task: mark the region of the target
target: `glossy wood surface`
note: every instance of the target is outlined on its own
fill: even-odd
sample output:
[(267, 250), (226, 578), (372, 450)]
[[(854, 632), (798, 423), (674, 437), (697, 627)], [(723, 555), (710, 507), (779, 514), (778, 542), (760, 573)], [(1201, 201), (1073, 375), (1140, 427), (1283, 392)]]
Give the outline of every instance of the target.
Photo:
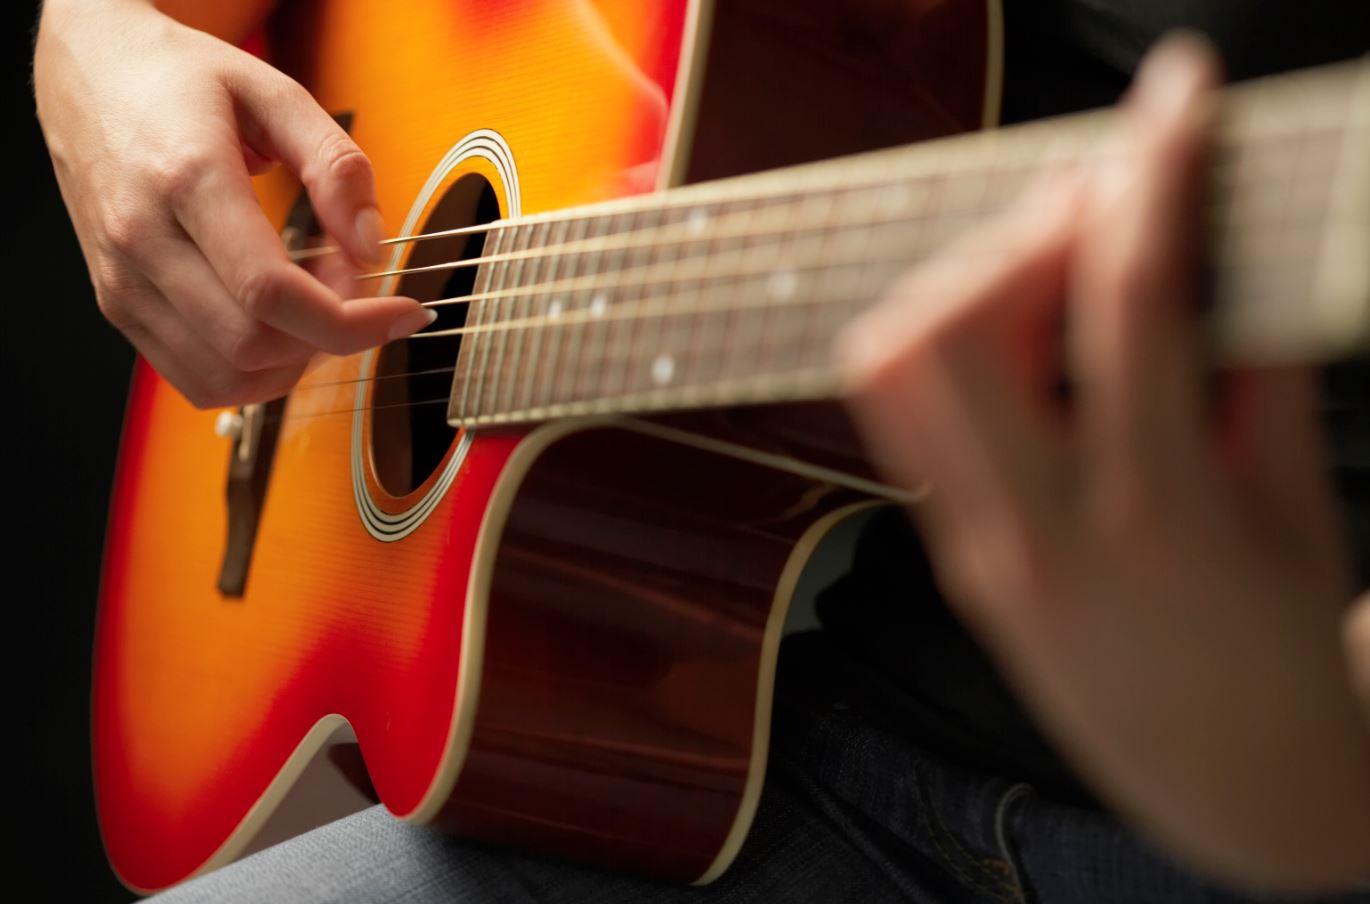
[[(327, 713), (341, 713), (352, 725), (379, 795), (399, 814), (419, 806), (439, 769), (453, 715), (466, 590), (475, 538), (493, 485), (518, 436), (483, 438), (471, 447), (460, 476), (425, 523), (401, 543), (378, 543), (363, 529), (350, 476), (352, 416), (354, 389), (363, 359), (331, 359), (310, 374), (289, 402), (244, 597), (224, 600), (214, 588), (224, 540), (227, 444), (213, 433), (215, 413), (194, 411), (144, 364), (135, 375), (113, 501), (97, 635), (93, 713), (96, 794), (103, 836), (116, 873), (135, 889), (163, 888), (203, 867), (234, 832), (311, 727)], [(516, 150), (524, 212), (594, 201), (647, 187), (660, 154), (685, 4), (412, 2), (355, 2), (303, 7), (275, 33), (273, 62), (300, 78), (327, 109), (354, 112), (353, 136), (372, 158), (387, 229), (394, 233), (436, 163), (459, 138), (476, 128), (497, 128)], [(280, 173), (260, 182), (264, 206), (280, 221), (298, 189)], [(430, 487), (422, 485), (411, 498), (389, 499), (369, 471), (366, 483), (381, 505), (402, 511)], [(477, 158), (470, 167), (494, 178), (487, 161)], [(306, 32), (317, 51), (298, 52)]]
[(623, 429), (595, 429), (563, 438), (543, 453), (525, 479), (507, 524), (496, 562), (487, 629), (481, 703), (466, 767), (438, 823), (461, 832), (563, 857), (685, 882), (703, 875), (731, 829), (749, 774), (766, 629), (795, 544), (819, 517), (859, 498), (848, 490)]
[[(385, 492), (364, 449), (353, 480), (353, 409), (372, 356), (322, 361), (288, 400), (244, 595), (228, 600), (214, 589), (225, 536), (226, 442), (213, 434), (215, 413), (194, 411), (143, 363), (135, 373), (112, 506), (97, 634), (93, 712), (94, 772), (102, 832), (115, 870), (132, 888), (154, 890), (231, 859), (282, 787), (278, 776), (311, 730), (337, 715), (352, 726), (377, 796), (397, 814), (559, 855), (681, 879), (698, 878), (734, 824), (753, 746), (762, 632), (789, 549), (812, 519), (852, 496), (816, 482), (623, 431), (574, 433), (546, 448), (511, 505), (508, 530), (497, 552), (476, 542), (492, 506), (519, 476), (507, 469), (534, 440), (520, 431), (477, 435), (446, 492), (434, 493), (442, 468), (402, 497)], [(687, 3), (551, 0), (510, 2), (353, 0), (295, 5), (266, 41), (272, 61), (300, 79), (327, 109), (353, 113), (352, 134), (372, 160), (387, 231), (398, 232), (408, 212), (422, 219), (441, 194), (411, 210), (433, 168), (459, 139), (477, 129), (496, 129), (513, 151), (524, 214), (650, 190), (663, 156)], [(463, 630), (488, 601), (482, 688), (460, 713)], [(382, 543), (366, 529), (357, 505), (364, 495), (381, 514), (398, 515), (432, 499), (427, 520), (401, 540)], [(279, 223), (299, 189), (279, 172), (258, 181), (264, 207)], [(504, 211), (512, 200), (491, 161), (477, 156), (446, 176), (445, 185), (473, 172), (492, 180)], [(467, 595), (484, 555), (493, 561), (489, 599)], [(475, 720), (469, 751), (453, 744), (462, 718)]]

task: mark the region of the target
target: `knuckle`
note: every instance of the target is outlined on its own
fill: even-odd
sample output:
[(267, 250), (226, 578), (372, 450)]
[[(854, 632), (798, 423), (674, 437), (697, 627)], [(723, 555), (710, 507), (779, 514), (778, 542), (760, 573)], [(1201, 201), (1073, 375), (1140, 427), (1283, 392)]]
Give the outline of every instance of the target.
[(268, 86), (268, 91), (273, 101), (283, 109), (296, 110), (300, 109), (302, 105), (316, 105), (316, 101), (307, 89), (297, 80), (276, 70), (270, 70), (269, 75), (271, 80)]
[(267, 321), (271, 320), (281, 308), (285, 292), (284, 281), (278, 273), (271, 269), (258, 269), (247, 275), (243, 280), (237, 294), (240, 303), (248, 314), (255, 319)]
[(149, 235), (150, 228), (153, 224), (153, 219), (139, 204), (111, 204), (102, 217), (103, 222), (104, 244), (107, 248), (124, 257), (131, 257), (135, 256)]
[(127, 332), (135, 327), (136, 321), (129, 308), (121, 297), (97, 289), (96, 296), (97, 306), (104, 317), (113, 327), (122, 332)]
[(121, 331), (126, 332), (135, 327), (138, 321), (136, 315), (136, 305), (132, 296), (133, 282), (122, 267), (104, 264), (94, 279), (95, 296), (98, 309), (110, 324)]
[(347, 182), (370, 179), (372, 175), (372, 169), (369, 160), (357, 145), (340, 129), (329, 135), (319, 146), (313, 176), (313, 183), (323, 180)]
[(170, 204), (179, 207), (189, 202), (205, 179), (206, 174), (212, 170), (215, 155), (209, 149), (191, 145), (177, 150), (160, 158), (148, 175), (149, 181), (158, 195), (167, 199)]
[(241, 331), (237, 336), (231, 339), (226, 350), (226, 357), (233, 366), (244, 371), (253, 371), (261, 369), (265, 364), (264, 332), (260, 326), (254, 324)]

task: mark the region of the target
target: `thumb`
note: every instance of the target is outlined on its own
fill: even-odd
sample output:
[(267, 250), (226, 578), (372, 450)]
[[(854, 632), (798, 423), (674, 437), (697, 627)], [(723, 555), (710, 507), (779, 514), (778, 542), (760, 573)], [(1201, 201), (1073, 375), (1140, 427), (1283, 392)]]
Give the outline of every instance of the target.
[(1370, 593), (1364, 593), (1353, 605), (1345, 617), (1343, 632), (1349, 671), (1367, 720), (1370, 723)]
[(376, 202), (373, 170), (369, 160), (354, 141), (299, 83), (255, 60), (253, 68), (229, 87), (236, 101), (244, 139), (256, 153), (280, 161), (302, 181), (321, 226), (356, 263), (375, 263), (382, 258), (379, 243), (383, 237), (383, 225)]

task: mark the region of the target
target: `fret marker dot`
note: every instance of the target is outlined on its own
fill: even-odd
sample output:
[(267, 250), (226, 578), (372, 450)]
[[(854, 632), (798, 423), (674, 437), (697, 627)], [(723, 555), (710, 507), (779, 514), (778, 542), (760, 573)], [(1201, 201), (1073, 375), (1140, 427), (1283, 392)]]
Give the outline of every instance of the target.
[(691, 236), (698, 236), (702, 234), (707, 226), (709, 218), (707, 214), (701, 209), (692, 209), (687, 217), (685, 223), (687, 233)]
[(592, 298), (589, 310), (592, 317), (598, 318), (603, 316), (606, 312), (607, 308), (607, 298), (603, 292), (597, 292)]
[(798, 286), (798, 276), (793, 270), (786, 268), (772, 272), (767, 279), (766, 288), (768, 294), (774, 301), (785, 301), (791, 299), (796, 293)]
[(659, 386), (663, 386), (669, 383), (674, 375), (675, 366), (673, 356), (662, 352), (651, 363), (651, 376), (654, 383)]
[(553, 298), (549, 304), (547, 312), (547, 317), (554, 319), (558, 318), (562, 312), (562, 303), (560, 299)]

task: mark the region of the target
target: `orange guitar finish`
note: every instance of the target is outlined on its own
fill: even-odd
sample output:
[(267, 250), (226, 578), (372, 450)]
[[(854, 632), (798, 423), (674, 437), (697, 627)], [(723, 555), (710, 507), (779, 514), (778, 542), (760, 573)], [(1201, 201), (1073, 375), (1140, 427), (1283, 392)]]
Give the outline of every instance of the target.
[[(226, 598), (215, 589), (226, 537), (225, 491), (229, 443), (215, 434), (215, 412), (195, 411), (144, 363), (135, 372), (112, 506), (97, 634), (93, 707), (94, 769), (100, 825), (115, 872), (133, 889), (156, 890), (238, 857), (271, 815), (306, 762), (350, 725), (376, 794), (397, 816), (552, 854), (684, 881), (710, 879), (727, 866), (747, 828), (759, 792), (778, 624), (807, 548), (861, 497), (817, 478), (694, 445), (676, 425), (566, 421), (528, 432), (457, 436), (439, 468), (403, 497), (383, 489), (370, 448), (371, 414), (354, 417), (359, 385), (375, 368), (375, 354), (323, 361), (287, 403), (244, 595)], [(490, 180), (505, 216), (516, 203), (525, 214), (645, 191), (665, 181), (661, 167), (692, 140), (697, 171), (733, 169), (714, 123), (729, 120), (719, 85), (703, 89), (698, 133), (680, 118), (693, 62), (681, 56), (698, 11), (684, 0), (354, 2), (299, 6), (271, 28), (269, 59), (304, 82), (327, 110), (352, 113), (351, 133), (372, 160), (389, 233), (423, 222), (446, 188), (470, 172)], [(477, 154), (434, 176), (448, 151), (480, 129), (497, 133), (513, 154), (518, 198), (494, 156)], [(985, 6), (966, 2), (957, 23), (967, 70), (984, 74)], [(282, 173), (258, 180), (264, 209), (280, 223), (299, 191)], [(963, 109), (941, 131), (978, 125), (980, 109)], [(721, 72), (740, 67), (731, 56), (709, 62)], [(910, 18), (940, 5), (909, 4)], [(954, 96), (981, 97), (960, 82)]]

